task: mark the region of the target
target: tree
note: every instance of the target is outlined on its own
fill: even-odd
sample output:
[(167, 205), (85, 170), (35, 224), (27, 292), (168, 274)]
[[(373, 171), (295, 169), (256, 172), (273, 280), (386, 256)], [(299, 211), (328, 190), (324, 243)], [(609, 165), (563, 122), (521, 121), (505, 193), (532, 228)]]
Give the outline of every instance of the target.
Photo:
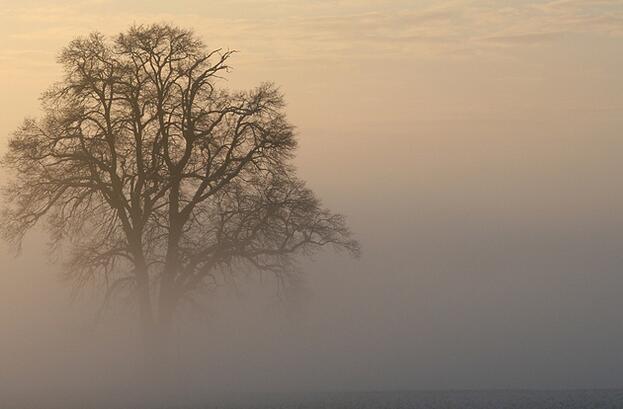
[(59, 61), (64, 67), (64, 78), (42, 95), (44, 116), (41, 120), (27, 119), (11, 139), (2, 165), (12, 174), (4, 189), (3, 236), (19, 247), (28, 230), (45, 220), (54, 247), (65, 254), (67, 277), (79, 286), (102, 283), (104, 303), (110, 303), (119, 292), (128, 290), (138, 305), (141, 327), (146, 339), (166, 338), (180, 303), (200, 295), (206, 280), (242, 269), (270, 272), (286, 278), (296, 257), (329, 244), (357, 255), (358, 247), (341, 216), (324, 209), (316, 197), (296, 176), (290, 161), (296, 146), (294, 127), (285, 119), (283, 95), (269, 82), (244, 93), (217, 88), (219, 78), (228, 71), (232, 51), (210, 50), (190, 31), (167, 25), (135, 26), (111, 40), (97, 33), (72, 41), (60, 54)]

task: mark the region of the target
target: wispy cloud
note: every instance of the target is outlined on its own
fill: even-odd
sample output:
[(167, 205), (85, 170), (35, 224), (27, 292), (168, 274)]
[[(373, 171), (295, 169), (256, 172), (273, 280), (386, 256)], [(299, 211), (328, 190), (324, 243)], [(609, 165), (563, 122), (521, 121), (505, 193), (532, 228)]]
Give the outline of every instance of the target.
[(499, 35), (482, 38), (482, 41), (506, 45), (525, 44), (539, 44), (547, 41), (551, 41), (561, 37), (565, 33), (561, 32), (548, 32), (544, 33), (528, 33), (504, 35)]
[[(618, 0), (555, 0), (545, 3), (505, 3), (465, 0), (457, 0), (425, 5), (402, 1), (384, 2), (342, 0), (335, 2), (322, 1), (312, 2), (275, 0), (260, 3), (247, 0), (236, 0), (229, 11), (223, 8), (211, 10), (201, 2), (183, 1), (184, 7), (157, 1), (150, 2), (150, 7), (138, 8), (129, 13), (120, 0), (83, 0), (76, 2), (64, 1), (55, 3), (35, 1), (22, 6), (15, 0), (12, 7), (5, 6), (0, 18), (3, 34), (7, 41), (0, 48), (0, 56), (15, 48), (39, 43), (46, 47), (54, 42), (63, 43), (76, 34), (90, 31), (94, 28), (113, 33), (134, 22), (170, 21), (193, 27), (218, 43), (245, 51), (245, 58), (315, 59), (324, 60), (328, 58), (413, 55), (421, 57), (447, 55), (461, 51), (494, 50), (498, 47), (534, 46), (559, 40), (569, 33), (579, 33), (615, 36), (623, 36), (623, 4)], [(236, 8), (246, 12), (238, 14)], [(181, 11), (191, 9), (193, 13)]]

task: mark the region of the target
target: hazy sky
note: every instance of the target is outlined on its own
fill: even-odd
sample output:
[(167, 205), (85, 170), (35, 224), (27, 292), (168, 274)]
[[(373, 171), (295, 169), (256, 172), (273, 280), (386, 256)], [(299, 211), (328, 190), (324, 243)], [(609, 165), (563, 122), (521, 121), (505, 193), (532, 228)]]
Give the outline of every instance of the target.
[[(265, 80), (277, 82), (287, 97), (290, 120), (299, 128), (300, 150), (296, 161), (301, 175), (329, 207), (346, 215), (364, 250), (360, 261), (328, 254), (306, 264), (307, 290), (293, 317), (281, 317), (271, 306), (271, 298), (247, 296), (225, 313), (217, 308), (208, 325), (212, 339), (205, 341), (206, 383), (262, 389), (359, 389), (617, 387), (623, 386), (623, 88), (623, 4), (620, 0), (390, 1), (351, 0), (287, 1), (235, 1), (0, 0), (0, 133), (3, 142), (24, 117), (38, 115), (38, 94), (61, 75), (54, 57), (70, 39), (94, 30), (113, 35), (134, 23), (171, 22), (196, 30), (210, 47), (237, 49), (228, 86), (245, 89)], [(67, 297), (35, 244), (17, 261), (3, 255), (8, 271), (0, 276), (0, 324), (5, 323), (0, 352), (29, 374), (38, 368), (23, 350), (37, 350), (38, 336), (47, 335), (82, 315), (74, 308), (69, 316), (49, 313)]]

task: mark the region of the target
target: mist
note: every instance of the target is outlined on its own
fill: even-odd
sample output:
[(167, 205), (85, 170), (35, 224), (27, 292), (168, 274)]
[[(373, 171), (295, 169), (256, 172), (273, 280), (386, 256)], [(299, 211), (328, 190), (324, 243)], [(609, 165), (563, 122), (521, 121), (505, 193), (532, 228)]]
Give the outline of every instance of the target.
[[(358, 260), (330, 250), (299, 260), (299, 281), (287, 289), (269, 275), (249, 274), (205, 294), (203, 313), (189, 314), (176, 325), (176, 389), (164, 393), (142, 378), (138, 338), (132, 306), (117, 305), (94, 327), (100, 300), (96, 292), (73, 295), (41, 229), (29, 234), (18, 257), (5, 245), (0, 257), (0, 394), (8, 405), (41, 404), (56, 405), (104, 402), (113, 405), (162, 402), (166, 398), (189, 404), (247, 394), (388, 390), (619, 388), (623, 379), (622, 271), (623, 237), (623, 192), (618, 175), (623, 158), (623, 93), (620, 21), (577, 27), (566, 23), (574, 16), (621, 16), (615, 1), (592, 7), (579, 2), (539, 5), (508, 4), (514, 13), (450, 2), (439, 8), (396, 1), (386, 8), (367, 1), (358, 6), (343, 1), (333, 10), (322, 2), (309, 7), (293, 2), (279, 10), (287, 40), (278, 43), (263, 13), (256, 20), (246, 14), (235, 30), (223, 32), (216, 29), (239, 20), (221, 4), (213, 17), (202, 11), (188, 21), (164, 1), (151, 14), (137, 9), (128, 21), (117, 2), (101, 2), (89, 7), (61, 3), (56, 11), (31, 1), (46, 29), (38, 30), (16, 2), (8, 2), (0, 21), (29, 21), (19, 36), (6, 23), (2, 34), (16, 46), (0, 48), (0, 131), (4, 153), (7, 139), (24, 117), (40, 115), (37, 96), (61, 75), (53, 57), (71, 38), (90, 32), (78, 15), (111, 36), (134, 21), (169, 20), (194, 29), (211, 44), (239, 49), (227, 87), (246, 89), (265, 79), (276, 82), (286, 97), (288, 117), (295, 126), (299, 144), (294, 163), (300, 176), (328, 208), (344, 215), (363, 252)], [(425, 32), (418, 41), (408, 36), (417, 21)], [(556, 23), (560, 33), (542, 37), (544, 27)], [(448, 31), (449, 21), (459, 21), (463, 35)], [(536, 15), (540, 25), (530, 26), (523, 17)], [(252, 40), (244, 34), (255, 27), (261, 27)], [(507, 33), (500, 28), (510, 21), (515, 32)], [(243, 1), (249, 14), (258, 7)], [(337, 37), (335, 49), (322, 48)], [(221, 24), (210, 30), (204, 21)], [(41, 41), (42, 31), (55, 34)], [(360, 33), (372, 29), (369, 39)]]

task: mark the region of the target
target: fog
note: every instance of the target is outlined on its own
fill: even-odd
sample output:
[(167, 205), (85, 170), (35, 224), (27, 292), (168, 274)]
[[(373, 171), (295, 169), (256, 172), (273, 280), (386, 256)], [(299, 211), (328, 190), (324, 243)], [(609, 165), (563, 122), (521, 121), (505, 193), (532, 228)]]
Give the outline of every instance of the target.
[[(539, 12), (518, 1), (507, 4), (517, 16), (537, 15), (544, 26), (559, 22), (562, 32), (554, 38), (490, 45), (484, 37), (503, 34), (499, 25), (511, 20), (518, 31), (526, 19), (463, 4), (447, 3), (448, 14), (435, 17), (433, 31), (446, 40), (394, 48), (396, 33), (390, 33), (391, 19), (432, 10), (396, 1), (388, 9), (367, 1), (363, 11), (345, 1), (335, 8), (335, 20), (328, 19), (331, 8), (307, 10), (295, 1), (283, 9), (285, 39), (270, 48), (273, 30), (245, 15), (240, 33), (211, 31), (200, 24), (201, 12), (186, 24), (212, 43), (242, 50), (227, 86), (247, 89), (265, 78), (276, 82), (287, 97), (289, 118), (296, 125), (300, 145), (295, 162), (299, 174), (330, 209), (344, 214), (363, 250), (359, 260), (330, 250), (300, 260), (301, 283), (285, 292), (271, 276), (253, 276), (207, 294), (204, 314), (183, 320), (178, 329), (178, 392), (189, 399), (250, 393), (352, 390), (538, 388), (615, 388), (623, 382), (623, 297), (623, 192), (619, 175), (623, 161), (623, 96), (620, 9), (613, 1), (591, 8), (582, 2), (554, 2)], [(0, 261), (0, 395), (13, 402), (143, 401), (155, 392), (137, 378), (141, 372), (135, 323), (127, 309), (115, 308), (96, 329), (91, 325), (99, 304), (96, 294), (82, 294), (72, 300), (71, 288), (59, 280), (60, 266), (46, 247), (44, 232), (29, 235), (18, 258), (5, 246)], [(97, 3), (111, 20), (111, 28), (84, 8), (63, 3), (58, 14), (33, 1), (53, 37), (38, 42), (34, 25), (15, 38), (5, 27), (2, 36), (28, 46), (28, 55), (0, 48), (0, 132), (3, 143), (24, 117), (38, 114), (37, 95), (60, 75), (52, 57), (69, 39), (92, 29), (71, 16), (84, 14), (99, 29), (112, 35), (133, 22), (163, 18), (184, 25), (184, 15), (176, 16), (164, 1), (155, 15), (138, 11), (132, 20), (122, 17), (115, 2)], [(307, 11), (324, 16), (325, 36), (342, 38), (344, 44), (328, 53), (321, 47), (326, 39), (296, 37), (316, 29), (319, 20), (299, 21)], [(562, 24), (574, 16), (619, 16), (608, 29)], [(375, 13), (384, 28), (365, 40), (355, 36), (369, 24), (365, 12)], [(461, 15), (464, 42), (443, 31), (454, 12)], [(265, 29), (253, 41), (244, 39), (245, 23)], [(2, 6), (7, 16), (21, 16), (17, 1)], [(216, 21), (222, 25), (236, 20), (220, 7)], [(477, 18), (496, 27), (475, 33)], [(375, 56), (361, 51), (368, 45)], [(312, 55), (300, 56), (306, 46)]]

